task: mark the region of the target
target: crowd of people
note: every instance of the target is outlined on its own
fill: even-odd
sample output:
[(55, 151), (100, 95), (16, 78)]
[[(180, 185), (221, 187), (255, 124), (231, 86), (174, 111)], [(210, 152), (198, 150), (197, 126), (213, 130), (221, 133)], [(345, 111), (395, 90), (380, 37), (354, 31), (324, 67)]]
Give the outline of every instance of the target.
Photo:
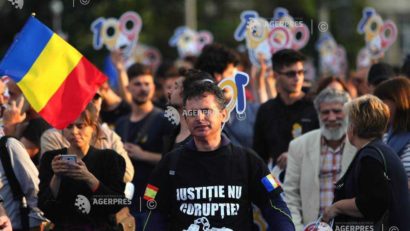
[[(410, 230), (410, 59), (406, 59), (400, 73), (387, 63), (376, 62), (369, 67), (344, 76), (317, 76), (317, 82), (305, 81), (305, 54), (288, 48), (277, 52), (272, 56), (272, 66), (252, 66), (245, 55), (221, 44), (213, 43), (204, 47), (200, 55), (173, 62), (165, 62), (156, 70), (139, 63), (126, 67), (119, 52), (113, 52), (112, 61), (118, 74), (118, 90), (104, 83), (79, 117), (63, 130), (50, 127), (29, 105), (17, 85), (12, 80), (0, 81), (0, 97), (2, 125), (0, 178), (0, 230), (15, 230), (114, 230), (121, 223), (116, 214), (127, 214), (135, 220), (126, 230), (278, 230), (301, 231), (308, 225), (326, 223), (334, 228), (353, 227), (357, 230), (385, 230), (395, 226), (400, 230)], [(246, 100), (245, 116), (238, 117), (235, 110), (228, 112), (226, 106), (233, 96), (232, 90), (218, 88), (219, 82), (234, 75), (238, 71), (249, 73), (250, 80), (245, 90)]]

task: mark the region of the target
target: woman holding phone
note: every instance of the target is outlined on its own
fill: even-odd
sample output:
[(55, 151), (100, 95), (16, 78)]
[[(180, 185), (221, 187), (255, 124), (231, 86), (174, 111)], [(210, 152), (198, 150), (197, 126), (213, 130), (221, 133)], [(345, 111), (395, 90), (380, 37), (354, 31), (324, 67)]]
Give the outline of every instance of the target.
[(95, 107), (90, 103), (76, 121), (66, 127), (63, 131), (63, 135), (71, 145), (67, 148), (45, 152), (40, 163), (40, 176), (39, 207), (43, 210), (45, 214), (55, 225), (55, 230), (85, 230), (89, 231), (94, 230), (109, 230), (109, 221), (108, 216), (118, 211), (122, 206), (117, 203), (104, 203), (115, 200), (117, 201), (124, 200), (124, 187), (123, 178), (125, 170), (125, 163), (124, 159), (112, 150), (100, 150), (96, 149), (90, 145), (92, 138), (96, 135), (98, 126), (98, 115)]

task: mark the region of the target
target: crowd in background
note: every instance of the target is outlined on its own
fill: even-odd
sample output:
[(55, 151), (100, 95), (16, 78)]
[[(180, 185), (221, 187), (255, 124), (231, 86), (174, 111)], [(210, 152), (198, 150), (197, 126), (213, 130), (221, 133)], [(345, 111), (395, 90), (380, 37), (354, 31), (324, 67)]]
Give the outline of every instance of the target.
[[(350, 221), (352, 217), (361, 218), (354, 221), (370, 221), (376, 223), (387, 216), (390, 224), (410, 228), (401, 219), (400, 211), (409, 210), (410, 172), (410, 58), (405, 59), (401, 68), (395, 68), (386, 63), (375, 61), (371, 66), (340, 76), (318, 76), (315, 83), (304, 78), (307, 70), (304, 65), (306, 58), (300, 51), (283, 50), (273, 54), (271, 67), (263, 63), (259, 66), (251, 65), (246, 55), (220, 44), (206, 45), (198, 57), (190, 56), (178, 61), (164, 61), (156, 71), (142, 64), (136, 63), (127, 68), (124, 64), (119, 51), (112, 54), (112, 61), (118, 74), (118, 89), (112, 89), (108, 83), (103, 84), (79, 118), (63, 130), (52, 129), (28, 104), (17, 85), (11, 80), (0, 81), (0, 98), (3, 135), (14, 137), (7, 140), (5, 145), (11, 158), (11, 164), (29, 208), (29, 228), (38, 228), (45, 217), (51, 220), (56, 230), (108, 230), (111, 216), (127, 205), (136, 222), (136, 230), (144, 230), (148, 210), (143, 198), (151, 175), (157, 165), (167, 153), (190, 143), (193, 138), (184, 110), (184, 93), (189, 89), (195, 89), (195, 83), (208, 81), (216, 84), (226, 78), (233, 76), (236, 71), (248, 73), (250, 81), (245, 90), (247, 105), (244, 118), (239, 118), (234, 110), (223, 127), (223, 134), (235, 145), (254, 150), (281, 182), (284, 189), (284, 197), (297, 230), (321, 217), (327, 222), (336, 217), (335, 221)], [(6, 175), (2, 173), (0, 180), (0, 193), (4, 200), (3, 204), (14, 230), (25, 230), (20, 202), (16, 200)], [(86, 214), (79, 213), (76, 199), (79, 194), (104, 197), (131, 198), (130, 204), (122, 206), (98, 206)], [(76, 155), (76, 164), (63, 159), (64, 154)], [(232, 97), (232, 92), (225, 88), (224, 96), (227, 103)], [(336, 185), (337, 181), (346, 183), (341, 189)], [(126, 185), (133, 184), (131, 193)], [(379, 149), (370, 150), (372, 144)], [(389, 175), (386, 182), (383, 173)], [(8, 223), (1, 223), (5, 228)]]

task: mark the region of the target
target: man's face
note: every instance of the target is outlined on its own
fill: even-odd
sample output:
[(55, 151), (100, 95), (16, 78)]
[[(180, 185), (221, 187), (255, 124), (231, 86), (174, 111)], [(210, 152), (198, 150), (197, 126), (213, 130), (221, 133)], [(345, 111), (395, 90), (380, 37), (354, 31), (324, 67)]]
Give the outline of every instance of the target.
[(287, 66), (283, 67), (280, 71), (275, 71), (279, 85), (282, 89), (284, 91), (288, 94), (297, 94), (301, 93), (304, 79), (304, 67), (303, 62), (296, 62), (296, 63), (289, 66)]
[(182, 107), (183, 101), (182, 97), (183, 87), (183, 82), (185, 78), (183, 77), (179, 77), (174, 83), (174, 84), (169, 90), (167, 95), (168, 95), (169, 104), (177, 108), (180, 107)]
[(205, 95), (187, 100), (185, 107), (184, 116), (186, 119), (188, 127), (192, 136), (196, 138), (207, 139), (221, 135), (222, 124), (227, 114), (226, 110), (224, 109), (221, 110), (218, 106), (215, 96), (210, 94), (205, 94)]
[(339, 140), (345, 135), (347, 127), (347, 118), (343, 110), (343, 104), (336, 102), (324, 102), (320, 104), (319, 120), (320, 128), (323, 136), (328, 140)]
[(179, 76), (175, 76), (177, 77), (170, 77), (165, 79), (161, 84), (162, 86), (163, 96), (168, 98), (169, 94), (169, 93), (174, 87), (175, 83), (179, 78)]
[(149, 101), (151, 101), (155, 92), (155, 86), (153, 81), (153, 77), (150, 75), (142, 75), (132, 79), (129, 83), (128, 89), (131, 94), (133, 103), (140, 105), (144, 104)]

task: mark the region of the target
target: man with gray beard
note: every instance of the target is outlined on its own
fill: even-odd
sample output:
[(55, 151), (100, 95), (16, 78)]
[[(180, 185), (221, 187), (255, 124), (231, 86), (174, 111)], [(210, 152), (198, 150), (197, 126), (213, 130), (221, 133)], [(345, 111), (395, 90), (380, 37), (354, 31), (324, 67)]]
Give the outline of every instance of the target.
[(334, 197), (334, 183), (345, 173), (353, 158), (356, 150), (349, 142), (346, 137), (347, 125), (347, 117), (343, 109), (345, 103), (351, 100), (347, 92), (327, 88), (318, 94), (314, 101), (314, 105), (319, 118), (320, 128), (305, 134), (295, 139), (290, 143), (289, 147), (287, 168), (284, 185), (284, 189), (286, 197), (286, 201), (291, 212), (293, 221), (297, 231), (302, 230), (304, 226), (318, 219), (319, 215), (322, 214), (325, 208), (331, 205)]

